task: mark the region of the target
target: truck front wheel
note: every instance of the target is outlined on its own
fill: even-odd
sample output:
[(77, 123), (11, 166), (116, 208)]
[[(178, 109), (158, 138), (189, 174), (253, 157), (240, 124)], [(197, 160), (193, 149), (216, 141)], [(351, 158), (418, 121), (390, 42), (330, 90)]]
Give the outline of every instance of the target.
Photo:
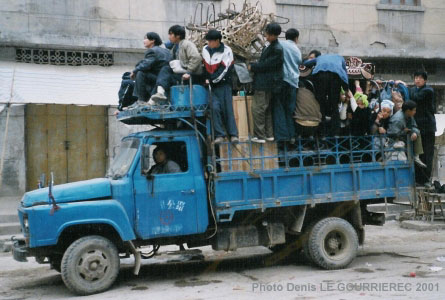
[(358, 239), (356, 231), (350, 223), (340, 218), (331, 217), (323, 219), (316, 223), (309, 233), (307, 248), (308, 253), (313, 263), (325, 269), (339, 269), (344, 268), (351, 263), (356, 256), (358, 248)]
[(101, 292), (107, 290), (115, 281), (119, 272), (120, 264), (118, 251), (115, 245), (109, 240), (101, 236), (86, 236), (75, 241), (68, 247), (63, 256), (61, 266), (61, 273), (63, 281), (68, 288), (75, 293), (81, 295), (87, 295)]

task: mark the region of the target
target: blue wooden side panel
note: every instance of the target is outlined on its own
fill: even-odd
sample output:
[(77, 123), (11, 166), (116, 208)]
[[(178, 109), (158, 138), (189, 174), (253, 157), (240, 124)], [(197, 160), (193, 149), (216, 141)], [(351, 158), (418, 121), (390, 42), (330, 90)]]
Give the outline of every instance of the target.
[(404, 162), (392, 162), (384, 165), (380, 163), (367, 163), (352, 165), (338, 165), (289, 169), (281, 169), (257, 171), (256, 173), (239, 172), (221, 173), (215, 181), (215, 198), (214, 203), (219, 221), (230, 221), (236, 211), (242, 210), (261, 209), (283, 206), (290, 206), (343, 201), (372, 199), (388, 197), (404, 197), (412, 200), (414, 181), (412, 162), (406, 161)]

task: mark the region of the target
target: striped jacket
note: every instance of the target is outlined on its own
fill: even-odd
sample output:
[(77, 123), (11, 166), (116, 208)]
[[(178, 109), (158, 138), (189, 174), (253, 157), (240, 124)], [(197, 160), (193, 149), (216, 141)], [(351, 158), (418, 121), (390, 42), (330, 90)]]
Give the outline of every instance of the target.
[(204, 46), (202, 53), (206, 79), (208, 79), (213, 86), (225, 84), (232, 84), (231, 74), (232, 72), (234, 61), (233, 53), (231, 48), (222, 43), (218, 48), (213, 49), (208, 46)]

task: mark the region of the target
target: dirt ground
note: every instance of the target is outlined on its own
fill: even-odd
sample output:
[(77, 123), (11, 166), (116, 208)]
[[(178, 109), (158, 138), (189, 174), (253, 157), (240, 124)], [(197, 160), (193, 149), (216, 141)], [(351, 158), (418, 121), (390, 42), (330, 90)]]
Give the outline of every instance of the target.
[(117, 281), (109, 291), (100, 294), (83, 297), (74, 296), (64, 285), (59, 273), (49, 269), (49, 265), (38, 265), (32, 257), (28, 263), (15, 262), (9, 253), (0, 253), (0, 299), (70, 299), (74, 298), (91, 299), (197, 299), (272, 299), (276, 297), (286, 299), (445, 299), (445, 231), (417, 231), (400, 228), (399, 223), (394, 220), (381, 227), (367, 226), (365, 245), (360, 247), (358, 257), (347, 269), (331, 271), (321, 270), (307, 263), (300, 257), (277, 263), (272, 261), (272, 254), (268, 249), (261, 247), (240, 249), (234, 252), (212, 251), (210, 247), (200, 248), (203, 255), (192, 255), (170, 254), (168, 250), (176, 250), (178, 247), (160, 247), (161, 255), (145, 261), (138, 276), (133, 275), (131, 267), (132, 259), (126, 259), (121, 261), (121, 271)]

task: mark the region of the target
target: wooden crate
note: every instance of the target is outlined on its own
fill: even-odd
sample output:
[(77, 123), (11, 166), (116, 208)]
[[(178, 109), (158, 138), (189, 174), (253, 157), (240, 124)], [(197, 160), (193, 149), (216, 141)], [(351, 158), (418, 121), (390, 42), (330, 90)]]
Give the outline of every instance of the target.
[[(248, 131), (246, 105), (246, 97), (242, 96), (233, 96), (233, 106), (235, 119), (239, 133), (240, 139), (246, 138), (247, 140), (248, 136)], [(251, 132), (250, 133), (253, 137), (253, 122), (252, 111), (251, 107), (253, 98), (252, 96), (247, 96), (247, 101), (249, 113), (250, 127)]]
[[(278, 158), (264, 158), (264, 156), (277, 156), (277, 150), (276, 143), (270, 142), (263, 144), (252, 143), (252, 158), (249, 160), (249, 143), (242, 143), (234, 145), (230, 144), (220, 144), (220, 157), (225, 159), (230, 157), (232, 161), (225, 161), (221, 162), (221, 169), (223, 172), (232, 171), (251, 171), (250, 164), (252, 164), (252, 170), (266, 169), (274, 169), (278, 168)], [(233, 160), (237, 158), (245, 158), (245, 160)], [(241, 141), (247, 141), (247, 139), (242, 138)], [(231, 170), (230, 167), (230, 162), (231, 164)]]

